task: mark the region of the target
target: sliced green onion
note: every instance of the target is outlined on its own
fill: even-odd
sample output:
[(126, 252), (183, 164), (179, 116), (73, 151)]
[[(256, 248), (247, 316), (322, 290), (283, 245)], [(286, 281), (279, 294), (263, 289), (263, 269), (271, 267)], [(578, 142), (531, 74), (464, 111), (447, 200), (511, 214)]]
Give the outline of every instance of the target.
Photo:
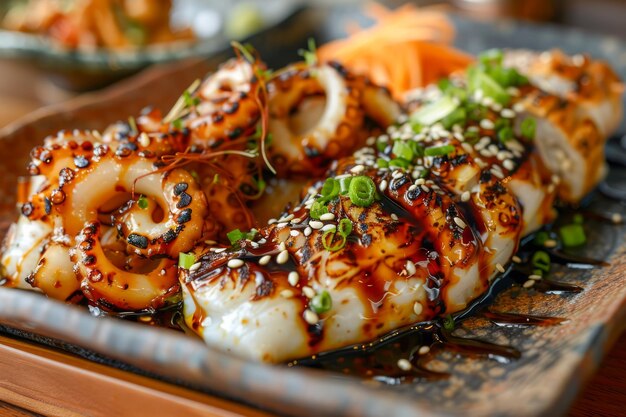
[(411, 146), (411, 148), (415, 156), (420, 157), (424, 156), (424, 147), (418, 143), (414, 141), (410, 141), (412, 142), (409, 142), (409, 146)]
[(183, 126), (183, 122), (182, 119), (179, 118), (172, 121), (172, 125), (175, 129), (180, 130), (181, 130)]
[(340, 188), (340, 194), (347, 194), (349, 190), (349, 185), (352, 179), (352, 177), (344, 177), (339, 180)]
[(450, 332), (454, 330), (455, 327), (455, 323), (453, 317), (449, 314), (444, 318), (443, 325), (444, 329)]
[(360, 207), (366, 207), (371, 205), (375, 198), (376, 190), (376, 186), (374, 182), (370, 177), (364, 176), (357, 176), (352, 178), (349, 188), (349, 197), (352, 203)]
[(473, 67), (468, 70), (468, 78), (470, 91), (482, 90), (485, 96), (493, 98), (497, 102), (503, 105), (508, 104), (510, 97), (501, 85), (490, 76), (481, 68)]
[(460, 107), (456, 109), (451, 113), (444, 118), (441, 121), (445, 129), (449, 129), (456, 124), (465, 125), (467, 117), (467, 113), (465, 109)]
[(502, 65), (504, 54), (502, 50), (494, 48), (495, 49), (490, 49), (481, 53), (478, 57), (481, 64), (488, 66), (495, 65), (499, 66)]
[(411, 127), (412, 131), (416, 134), (418, 134), (422, 131), (423, 127), (422, 125), (416, 122), (412, 123), (411, 122)]
[(338, 181), (333, 178), (327, 178), (322, 187), (320, 193), (321, 195), (320, 202), (324, 203), (331, 201), (339, 195), (340, 189), (340, 185), (339, 181)]
[(189, 91), (185, 90), (183, 94), (183, 98), (185, 103), (187, 107), (193, 107), (197, 106), (200, 102), (200, 99), (197, 97), (192, 97)]
[(531, 261), (532, 265), (537, 269), (539, 269), (547, 273), (550, 271), (551, 266), (550, 257), (548, 253), (544, 251), (536, 251), (533, 255)]
[(410, 117), (411, 121), (423, 125), (432, 125), (452, 113), (459, 105), (459, 101), (444, 95), (436, 101), (425, 106), (420, 109)]
[(233, 246), (237, 244), (238, 242), (246, 237), (246, 235), (238, 229), (235, 229), (227, 233), (227, 237)]
[(377, 160), (377, 164), (378, 168), (385, 168), (389, 167), (389, 161), (382, 158), (378, 158)]
[(539, 269), (534, 269), (533, 272), (534, 276), (535, 275), (543, 276), (544, 272), (543, 270)]
[(396, 140), (393, 145), (392, 152), (395, 156), (403, 159), (408, 161), (412, 161), (415, 155), (409, 143), (400, 140)]
[(421, 179), (427, 178), (430, 173), (430, 169), (424, 169), (420, 171), (419, 178), (423, 178)]
[(561, 238), (562, 242), (565, 247), (572, 247), (579, 246), (586, 243), (586, 235), (583, 226), (580, 224), (571, 224), (559, 228), (559, 234)]
[(144, 195), (141, 195), (138, 200), (137, 203), (139, 207), (139, 208), (144, 209), (144, 210), (148, 208), (149, 203), (147, 199)]
[(332, 307), (332, 299), (328, 291), (324, 290), (311, 299), (310, 306), (313, 311), (319, 314), (328, 312)]
[(328, 213), (328, 210), (325, 204), (324, 204), (318, 200), (316, 200), (312, 205), (310, 210), (310, 214), (311, 218), (315, 219), (319, 219), (323, 214)]
[(305, 61), (308, 66), (315, 66), (317, 63), (317, 51), (316, 44), (314, 38), (309, 38), (307, 44), (309, 50), (300, 49), (298, 52), (299, 55), (303, 57)]
[(376, 143), (377, 150), (382, 153), (383, 152), (384, 152), (388, 145), (388, 141), (384, 141), (379, 139)]
[(352, 232), (353, 226), (352, 221), (346, 218), (344, 218), (340, 220), (338, 227), (338, 232), (341, 236), (346, 237)]
[(500, 141), (504, 143), (512, 139), (513, 139), (514, 135), (513, 129), (510, 127), (505, 127), (501, 129), (500, 129), (497, 134)]
[(584, 218), (582, 214), (578, 213), (576, 213), (573, 217), (572, 221), (573, 221), (574, 224), (577, 224), (582, 225), (584, 222)]
[(346, 237), (342, 235), (339, 235), (340, 240), (337, 243), (333, 244), (337, 235), (336, 229), (332, 229), (325, 232), (322, 237), (322, 243), (325, 249), (329, 251), (334, 252), (339, 250), (345, 247), (346, 241)]
[(426, 148), (424, 152), (426, 156), (440, 156), (447, 155), (453, 152), (455, 149), (453, 145), (444, 145), (442, 146), (433, 147), (429, 148)]
[(196, 258), (194, 254), (192, 253), (181, 253), (183, 252), (179, 253), (179, 267), (184, 269), (188, 269), (196, 262)]
[(406, 160), (400, 158), (396, 158), (389, 161), (389, 167), (397, 167), (401, 168), (406, 169), (410, 166), (410, 162)]
[(522, 121), (522, 122), (520, 127), (522, 136), (527, 139), (531, 140), (534, 139), (536, 130), (536, 120), (533, 118), (527, 118)]

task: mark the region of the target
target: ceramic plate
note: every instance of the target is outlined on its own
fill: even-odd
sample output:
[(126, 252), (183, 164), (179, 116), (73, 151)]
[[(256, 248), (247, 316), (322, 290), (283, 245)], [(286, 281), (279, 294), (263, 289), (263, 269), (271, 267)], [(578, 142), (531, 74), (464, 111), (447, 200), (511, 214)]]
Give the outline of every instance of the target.
[[(521, 358), (505, 360), (501, 357), (459, 355), (447, 349), (430, 355), (427, 367), (451, 374), (448, 378), (392, 385), (304, 367), (272, 366), (248, 362), (207, 347), (198, 340), (173, 331), (155, 328), (115, 319), (93, 317), (84, 309), (59, 303), (30, 292), (0, 288), (0, 322), (5, 332), (71, 351), (92, 360), (143, 373), (285, 415), (300, 416), (441, 416), (454, 415), (531, 416), (563, 414), (626, 323), (626, 225), (617, 226), (589, 218), (586, 222), (590, 242), (579, 254), (607, 260), (610, 266), (591, 268), (571, 268), (566, 265), (555, 265), (554, 279), (584, 288), (581, 293), (553, 294), (523, 289), (502, 279), (485, 302), (492, 311), (519, 313), (564, 318), (562, 324), (541, 326), (506, 326), (488, 319), (481, 310), (463, 321), (454, 331), (454, 336), (477, 339), (510, 346), (521, 353)], [(0, 168), (4, 174), (0, 179), (0, 223), (4, 229), (16, 217), (13, 196), (17, 176), (23, 174), (29, 150), (47, 134), (63, 128), (99, 128), (135, 113), (146, 104), (153, 104), (166, 110), (185, 87), (226, 58), (220, 55), (211, 60), (190, 62), (170, 68), (152, 70), (98, 95), (85, 97), (69, 104), (39, 112), (2, 132)], [(595, 56), (608, 59), (626, 79), (626, 47), (618, 41), (571, 30), (511, 22), (492, 26), (455, 18), (459, 29), (459, 45), (471, 52), (499, 46), (528, 47), (536, 49), (564, 48), (568, 53), (591, 51)], [(314, 35), (321, 41), (339, 36), (346, 19), (360, 19), (351, 8), (305, 9), (274, 29), (252, 40), (270, 65), (277, 67), (295, 59), (297, 48), (305, 45), (308, 36)], [(625, 204), (596, 193), (589, 198), (588, 211), (626, 214)], [(626, 188), (626, 170), (617, 166), (612, 168), (609, 191), (622, 194)]]

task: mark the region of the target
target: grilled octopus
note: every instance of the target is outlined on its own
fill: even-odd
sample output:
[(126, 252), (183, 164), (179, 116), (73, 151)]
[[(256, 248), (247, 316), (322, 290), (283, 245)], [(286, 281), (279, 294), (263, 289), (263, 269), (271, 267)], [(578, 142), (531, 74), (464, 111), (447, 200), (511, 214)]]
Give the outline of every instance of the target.
[[(158, 110), (147, 109), (132, 123), (117, 123), (102, 131), (64, 131), (45, 139), (43, 145), (32, 150), (28, 176), (21, 185), (19, 204), (22, 215), (7, 235), (1, 260), (8, 285), (23, 288), (35, 288), (56, 299), (72, 302), (83, 300), (108, 311), (134, 311), (159, 309), (178, 291), (177, 262), (179, 254), (189, 251), (200, 242), (227, 241), (226, 232), (237, 228), (248, 229), (256, 223), (250, 208), (250, 185), (263, 177), (257, 165), (249, 156), (250, 142), (256, 140), (266, 102), (279, 100), (276, 93), (260, 95), (262, 79), (274, 91), (273, 85), (284, 80), (262, 78), (259, 70), (265, 68), (261, 62), (236, 59), (226, 63), (197, 86), (184, 94), (169, 115), (163, 118)], [(368, 83), (368, 95), (352, 100), (351, 110), (372, 116), (384, 128), (395, 116), (385, 119), (380, 115), (399, 110), (397, 106), (385, 108), (374, 104), (388, 93)], [(336, 66), (318, 71), (333, 71), (335, 84), (314, 94), (330, 103), (345, 99), (340, 86), (353, 76)], [(304, 152), (306, 138), (290, 141), (289, 147), (296, 150), (282, 160), (292, 167), (308, 164), (312, 157)], [(337, 125), (316, 130), (318, 156), (328, 153), (341, 127)], [(359, 138), (341, 151), (347, 154), (363, 144), (366, 136), (364, 124), (358, 124)], [(351, 114), (346, 106), (338, 115), (338, 124), (344, 123)], [(289, 117), (298, 117), (299, 103), (292, 102)], [(274, 147), (268, 150), (275, 161)], [(294, 83), (280, 91), (296, 88)], [(287, 171), (281, 171), (278, 178), (284, 178)]]
[[(546, 89), (534, 76), (551, 77), (530, 67), (513, 67), (510, 52), (487, 64), (514, 80), (507, 85), (495, 84), (487, 70), (454, 75), (446, 87), (439, 85), (408, 93), (408, 114), (350, 156), (336, 160), (322, 180), (304, 190), (302, 200), (279, 217), (229, 248), (198, 245), (193, 252), (198, 261), (180, 273), (186, 323), (209, 344), (258, 361), (279, 362), (368, 341), (403, 326), (459, 311), (484, 292), (511, 259), (521, 238), (554, 218), (552, 203), (556, 197), (574, 204), (602, 178), (605, 164), (599, 158), (607, 134), (616, 126), (614, 121), (603, 122), (593, 115), (593, 106), (577, 86), (567, 93)], [(572, 81), (607, 86), (595, 100), (597, 106), (611, 105), (615, 113), (621, 113), (618, 80), (603, 78), (610, 73), (605, 64), (585, 59), (581, 61), (555, 56), (587, 74)], [(552, 69), (554, 77), (570, 76), (566, 73)], [(561, 163), (575, 157), (567, 167)]]

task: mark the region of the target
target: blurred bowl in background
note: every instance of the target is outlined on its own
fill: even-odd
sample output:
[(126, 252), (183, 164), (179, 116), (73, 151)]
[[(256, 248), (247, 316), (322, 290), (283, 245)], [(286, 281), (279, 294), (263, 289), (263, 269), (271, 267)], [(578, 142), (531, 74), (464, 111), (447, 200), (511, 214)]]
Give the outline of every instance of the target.
[[(227, 47), (232, 39), (243, 39), (279, 23), (295, 12), (298, 7), (297, 2), (286, 0), (267, 0), (245, 1), (237, 0), (226, 2), (219, 0), (174, 0), (170, 19), (172, 27), (187, 27), (192, 29), (196, 39), (191, 41), (177, 41), (150, 45), (134, 49), (100, 49), (89, 51), (64, 47), (45, 36), (41, 35), (0, 29), (0, 58), (15, 59), (42, 69), (52, 82), (64, 89), (75, 91), (84, 91), (99, 88), (139, 71), (149, 65), (170, 62), (195, 57), (207, 57)], [(1, 13), (6, 13), (8, 2), (0, 6)]]

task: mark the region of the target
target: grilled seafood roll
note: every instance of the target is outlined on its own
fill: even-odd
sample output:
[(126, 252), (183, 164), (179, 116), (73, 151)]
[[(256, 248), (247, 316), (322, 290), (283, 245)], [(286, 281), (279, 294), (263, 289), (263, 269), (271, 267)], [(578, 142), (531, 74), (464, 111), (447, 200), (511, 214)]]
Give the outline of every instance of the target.
[(368, 183), (362, 193), (380, 193), (380, 201), (353, 200), (348, 196), (339, 194), (326, 207), (327, 212), (316, 218), (314, 197), (308, 196), (302, 205), (264, 230), (253, 240), (241, 240), (239, 249), (225, 251), (214, 248), (181, 276), (185, 298), (185, 316), (190, 327), (200, 333), (207, 342), (259, 360), (275, 362), (290, 359), (371, 339), (398, 327), (464, 308), (468, 302), (486, 289), (489, 277), (481, 271), (481, 242), (463, 213), (448, 194), (439, 189), (414, 186), (409, 173), (399, 174), (368, 168), (349, 159), (341, 162), (335, 171), (337, 178), (350, 179), (354, 190)]
[(615, 131), (621, 120), (623, 112), (623, 103), (621, 97), (623, 90), (623, 85), (613, 70), (604, 61), (592, 60), (589, 56), (583, 55), (569, 56), (558, 50), (539, 53), (527, 50), (513, 50), (505, 52), (504, 65), (512, 66), (527, 77), (536, 86), (546, 92), (571, 101), (576, 104), (578, 112), (581, 116), (590, 118), (596, 125), (603, 137), (607, 137)]

